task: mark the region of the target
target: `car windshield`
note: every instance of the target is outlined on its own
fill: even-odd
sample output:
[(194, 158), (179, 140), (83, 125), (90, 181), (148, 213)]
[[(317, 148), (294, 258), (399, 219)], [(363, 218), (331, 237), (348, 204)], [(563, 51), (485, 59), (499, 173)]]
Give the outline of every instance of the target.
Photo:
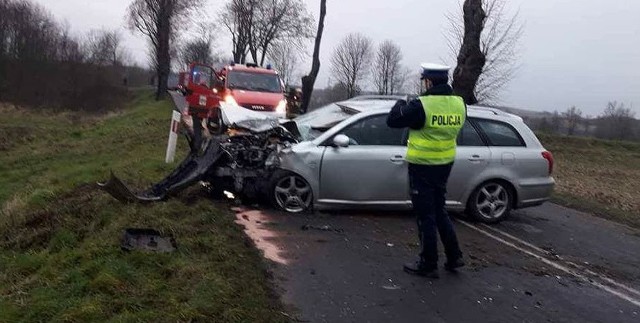
[(304, 141), (309, 141), (314, 139), (321, 135), (325, 131), (329, 129), (338, 123), (348, 118), (357, 112), (342, 108), (336, 104), (333, 103), (317, 109), (293, 119), (297, 126), (301, 135), (301, 139)]
[(278, 75), (272, 74), (256, 73), (236, 71), (232, 71), (227, 75), (228, 79), (227, 84), (230, 89), (235, 89), (251, 91), (262, 92), (280, 93), (282, 90), (281, 83)]

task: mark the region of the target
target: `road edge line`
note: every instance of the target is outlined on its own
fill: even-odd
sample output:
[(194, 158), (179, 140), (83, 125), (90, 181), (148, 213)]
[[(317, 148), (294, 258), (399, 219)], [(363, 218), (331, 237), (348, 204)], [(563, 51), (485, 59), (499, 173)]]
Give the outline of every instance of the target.
[(494, 228), (485, 224), (481, 224), (483, 228), (487, 229), (494, 232), (502, 235), (513, 240), (533, 249), (541, 253), (548, 255), (552, 257), (556, 257), (571, 266), (588, 274), (589, 275), (594, 276), (612, 285), (616, 286), (640, 297), (640, 291), (633, 288), (624, 284), (620, 283), (605, 275), (600, 273), (595, 272), (590, 269), (583, 266), (570, 261), (566, 260), (560, 255), (555, 254), (549, 251), (536, 246), (520, 238), (514, 236), (508, 233), (496, 228)]
[(458, 221), (463, 225), (499, 242), (522, 252), (537, 259), (542, 262), (592, 285), (621, 299), (629, 302), (638, 307), (640, 307), (640, 300), (625, 294), (610, 287), (597, 282), (563, 265), (550, 260), (542, 256), (518, 246), (515, 244), (490, 233), (484, 230), (464, 221)]

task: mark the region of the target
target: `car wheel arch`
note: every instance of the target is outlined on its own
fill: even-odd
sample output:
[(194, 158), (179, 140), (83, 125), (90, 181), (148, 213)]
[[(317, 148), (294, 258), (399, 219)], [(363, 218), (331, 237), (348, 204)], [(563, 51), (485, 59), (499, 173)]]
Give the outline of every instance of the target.
[(465, 192), (464, 198), (462, 200), (465, 207), (465, 212), (468, 207), (469, 200), (473, 194), (473, 192), (481, 186), (491, 182), (497, 182), (502, 184), (508, 189), (511, 194), (512, 199), (511, 204), (512, 209), (517, 209), (519, 192), (518, 191), (513, 183), (507, 179), (502, 177), (493, 177), (480, 181), (474, 185), (471, 185), (469, 189)]

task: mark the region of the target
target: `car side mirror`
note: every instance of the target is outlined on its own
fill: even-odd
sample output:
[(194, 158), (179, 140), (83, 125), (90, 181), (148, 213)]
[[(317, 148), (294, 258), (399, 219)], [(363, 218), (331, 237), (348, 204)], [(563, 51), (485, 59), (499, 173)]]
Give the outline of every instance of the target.
[(337, 147), (348, 147), (350, 142), (350, 138), (348, 136), (341, 134), (337, 135), (333, 138), (333, 144)]

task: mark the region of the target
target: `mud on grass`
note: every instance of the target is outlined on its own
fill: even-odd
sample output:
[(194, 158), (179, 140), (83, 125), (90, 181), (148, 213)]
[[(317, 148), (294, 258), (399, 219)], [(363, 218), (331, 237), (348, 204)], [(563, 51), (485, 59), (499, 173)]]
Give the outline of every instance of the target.
[(561, 136), (539, 135), (540, 139), (546, 148), (553, 152), (556, 163), (554, 173), (557, 183), (553, 200), (558, 203), (603, 217), (640, 228), (640, 143), (603, 140)]
[[(149, 101), (149, 97), (138, 98), (131, 110), (88, 124), (67, 124), (58, 128), (48, 120), (34, 115), (29, 124), (18, 125), (35, 128), (33, 140), (9, 143), (0, 158), (0, 222), (0, 322), (33, 321), (69, 321), (73, 322), (102, 321), (188, 322), (263, 322), (286, 321), (279, 299), (272, 292), (268, 273), (258, 252), (247, 240), (227, 207), (215, 204), (196, 188), (168, 201), (146, 205), (120, 203), (96, 188), (94, 183), (108, 177), (109, 169), (124, 170), (120, 174), (136, 187), (143, 187), (159, 179), (176, 165), (163, 164), (164, 150), (170, 117), (169, 103)], [(120, 238), (126, 228), (153, 228), (176, 238), (179, 248), (171, 254), (154, 254), (138, 252), (125, 252), (120, 249)], [(1, 115), (0, 129), (13, 117)]]

